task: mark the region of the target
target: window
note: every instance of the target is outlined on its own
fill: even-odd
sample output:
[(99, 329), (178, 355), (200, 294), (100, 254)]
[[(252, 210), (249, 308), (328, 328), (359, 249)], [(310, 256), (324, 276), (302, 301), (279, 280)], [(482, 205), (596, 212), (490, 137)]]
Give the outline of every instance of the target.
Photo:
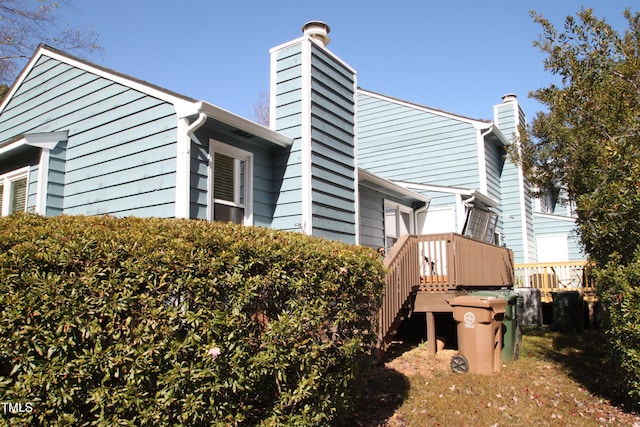
[(385, 201), (385, 207), (384, 205), (385, 215), (384, 225), (385, 229), (385, 247), (386, 253), (389, 253), (394, 244), (395, 244), (401, 235), (408, 234), (413, 232), (413, 210), (409, 207), (401, 205), (396, 203)]
[(19, 170), (0, 176), (0, 215), (5, 216), (17, 212), (21, 212), (26, 210), (27, 180), (28, 168), (24, 168)]
[(470, 237), (474, 239), (489, 243), (494, 243), (494, 234), (498, 216), (493, 212), (477, 207), (469, 207), (465, 224), (463, 231), (463, 235)]
[(212, 210), (209, 214), (210, 220), (229, 222), (240, 224), (250, 225), (252, 221), (251, 201), (252, 187), (252, 154), (248, 152), (212, 140), (210, 144), (211, 159), (210, 164), (210, 189), (213, 196)]

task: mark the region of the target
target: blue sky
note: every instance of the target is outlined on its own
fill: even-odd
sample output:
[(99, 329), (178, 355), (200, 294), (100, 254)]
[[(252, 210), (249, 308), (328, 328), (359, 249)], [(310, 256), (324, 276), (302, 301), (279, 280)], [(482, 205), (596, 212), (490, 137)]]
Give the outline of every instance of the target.
[(582, 5), (593, 8), (597, 16), (604, 17), (620, 31), (627, 27), (622, 12), (632, 1), (602, 1), (547, 0), (531, 1), (509, 0), (377, 0), (365, 1), (343, 0), (294, 1), (286, 0), (193, 0), (182, 2), (171, 0), (130, 0), (88, 1), (76, 0), (60, 9), (60, 23), (94, 28), (105, 51), (86, 57), (91, 61), (191, 97), (203, 100), (245, 117), (251, 117), (261, 92), (269, 90), (269, 49), (300, 36), (302, 24), (311, 20), (323, 20), (331, 26), (329, 49), (358, 71), (358, 85), (365, 89), (478, 119), (493, 119), (493, 105), (499, 103), (503, 94), (515, 92), (529, 119), (543, 107), (528, 97), (529, 91), (548, 85), (554, 77), (543, 69), (543, 54), (531, 45), (541, 31), (528, 14), (532, 8), (561, 28), (567, 15), (575, 15)]

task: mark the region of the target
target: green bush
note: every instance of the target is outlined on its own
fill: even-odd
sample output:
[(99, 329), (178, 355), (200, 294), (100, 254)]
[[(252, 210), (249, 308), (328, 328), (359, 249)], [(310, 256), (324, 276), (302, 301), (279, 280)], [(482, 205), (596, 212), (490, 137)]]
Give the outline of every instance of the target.
[(621, 391), (631, 402), (635, 402), (635, 409), (640, 410), (640, 250), (635, 252), (635, 261), (627, 265), (620, 265), (619, 261), (613, 257), (611, 262), (603, 268), (597, 271), (596, 280), (599, 298), (604, 308), (604, 330), (608, 338), (611, 355), (619, 368)]
[(48, 218), (28, 214), (0, 218), (0, 392), (3, 402), (28, 403), (33, 410), (15, 414), (0, 414), (0, 419), (14, 425), (178, 425), (329, 425), (339, 419), (352, 406), (376, 336), (374, 319), (381, 302), (383, 267), (378, 255), (369, 249), (275, 230), (187, 220), (63, 216)]

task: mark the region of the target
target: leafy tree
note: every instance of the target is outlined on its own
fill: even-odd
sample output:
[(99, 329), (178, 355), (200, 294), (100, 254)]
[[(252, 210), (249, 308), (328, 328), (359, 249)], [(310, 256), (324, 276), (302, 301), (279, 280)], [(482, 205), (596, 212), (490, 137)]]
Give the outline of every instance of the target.
[(63, 50), (82, 51), (92, 51), (101, 50), (97, 42), (97, 35), (91, 30), (67, 28), (62, 29), (57, 26), (58, 19), (57, 12), (65, 1), (45, 0), (0, 0), (0, 84), (11, 84), (25, 59), (29, 58), (39, 44), (46, 44)]
[(535, 45), (547, 54), (544, 67), (558, 77), (559, 82), (533, 92), (531, 96), (548, 107), (548, 111), (538, 113), (529, 128), (523, 130), (518, 155), (526, 175), (542, 193), (566, 188), (569, 199), (575, 202), (578, 218), (578, 231), (585, 248), (595, 266), (597, 292), (604, 309), (604, 329), (608, 339), (610, 353), (619, 370), (621, 390), (634, 406), (640, 406), (640, 219), (640, 13), (623, 12), (629, 27), (621, 34), (604, 20), (595, 17), (591, 9), (581, 9), (575, 17), (568, 16), (561, 32), (539, 14), (532, 12), (533, 19), (542, 26), (543, 31)]
[(624, 34), (620, 34), (602, 19), (595, 18), (591, 9), (582, 9), (575, 17), (567, 16), (563, 32), (558, 32), (554, 26), (540, 15), (532, 12), (533, 19), (542, 26), (543, 31), (535, 45), (548, 55), (544, 64), (546, 69), (560, 77), (560, 82), (535, 91), (530, 95), (548, 107), (548, 112), (539, 112), (521, 140), (520, 160), (530, 180), (542, 191), (566, 189), (571, 200), (575, 202), (578, 216), (579, 233), (586, 250), (594, 261), (604, 264), (616, 252), (622, 263), (631, 262), (640, 240), (640, 131), (640, 14), (626, 10), (624, 14), (630, 26)]

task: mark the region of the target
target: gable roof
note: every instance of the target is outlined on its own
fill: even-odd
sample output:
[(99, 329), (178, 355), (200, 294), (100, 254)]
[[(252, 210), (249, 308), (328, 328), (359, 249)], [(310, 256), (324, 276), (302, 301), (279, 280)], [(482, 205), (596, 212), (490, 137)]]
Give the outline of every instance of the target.
[(479, 130), (490, 131), (486, 134), (493, 134), (499, 143), (505, 146), (511, 144), (492, 120), (475, 119), (443, 110), (430, 107), (408, 101), (371, 91), (358, 87), (357, 92), (376, 98), (422, 111), (470, 124), (476, 129)]
[(177, 118), (184, 118), (198, 115), (204, 113), (209, 118), (226, 123), (246, 132), (281, 146), (291, 145), (291, 139), (266, 127), (216, 106), (205, 101), (200, 101), (137, 78), (113, 70), (79, 58), (45, 45), (40, 45), (19, 75), (0, 104), (0, 114), (4, 111), (9, 101), (41, 57), (48, 57), (116, 82), (171, 104), (175, 107)]

